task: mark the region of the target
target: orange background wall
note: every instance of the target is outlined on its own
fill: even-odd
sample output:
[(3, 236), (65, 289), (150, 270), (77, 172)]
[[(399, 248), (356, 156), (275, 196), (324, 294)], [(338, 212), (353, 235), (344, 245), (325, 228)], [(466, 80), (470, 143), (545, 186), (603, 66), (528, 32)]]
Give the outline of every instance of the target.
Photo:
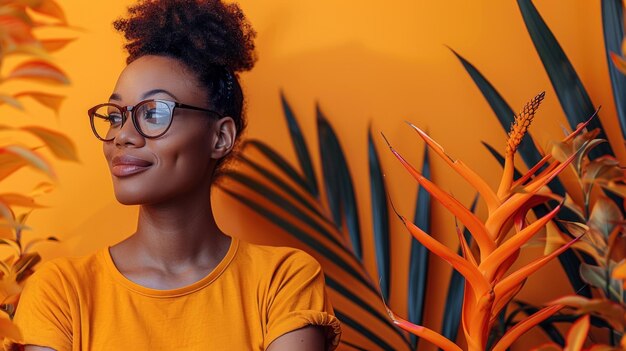
[[(378, 1), (330, 1), (247, 0), (239, 2), (258, 33), (257, 44), (259, 60), (255, 70), (242, 76), (248, 100), (249, 129), (247, 136), (262, 139), (294, 160), (278, 96), (281, 88), (297, 114), (312, 152), (317, 154), (314, 106), (319, 103), (341, 140), (355, 182), (365, 236), (364, 248), (366, 265), (372, 276), (377, 277), (371, 233), (366, 137), (369, 124), (376, 135), (382, 131), (394, 146), (420, 167), (423, 144), (403, 121), (407, 120), (427, 130), (452, 156), (462, 159), (495, 186), (501, 171), (479, 142), (484, 141), (503, 149), (505, 136), (486, 102), (447, 46), (453, 48), (477, 66), (499, 90), (515, 110), (543, 89), (547, 97), (530, 131), (542, 145), (561, 136), (565, 118), (529, 38), (515, 1), (488, 0), (476, 1), (465, 0), (431, 1), (403, 0), (383, 3)], [(134, 231), (136, 208), (117, 205), (98, 141), (90, 134), (86, 108), (106, 100), (125, 61), (121, 37), (113, 31), (111, 24), (132, 1), (120, 0), (98, 1), (58, 0), (77, 30), (61, 32), (78, 40), (54, 56), (73, 81), (70, 87), (57, 89), (68, 96), (58, 119), (31, 103), (25, 115), (3, 105), (0, 112), (24, 124), (41, 124), (65, 131), (78, 146), (81, 163), (53, 162), (59, 178), (57, 191), (40, 200), (52, 208), (34, 212), (29, 223), (34, 229), (33, 236), (58, 235), (64, 242), (39, 246), (45, 259), (63, 255), (85, 254), (115, 243)], [(599, 1), (571, 0), (536, 0), (536, 6), (563, 46), (596, 105), (603, 105), (601, 118), (614, 145), (622, 145), (616, 122), (604, 52)], [(298, 246), (295, 241), (217, 190), (214, 195), (219, 223), (229, 233), (254, 242)], [(391, 307), (405, 316), (409, 234), (393, 220)], [(412, 217), (416, 186), (377, 138), (391, 198), (402, 213)], [(520, 297), (539, 303), (570, 291), (556, 262), (531, 278)], [(432, 258), (426, 322), (438, 330), (450, 267)], [(439, 160), (433, 160), (434, 181), (468, 205), (475, 194)], [(455, 248), (454, 219), (435, 204), (433, 236)], [(20, 172), (2, 186), (25, 192), (44, 177), (34, 173)], [(542, 249), (528, 248), (526, 258), (537, 257)], [(357, 335), (348, 329), (343, 337), (354, 342)], [(626, 154), (622, 148), (618, 150), (622, 160)]]

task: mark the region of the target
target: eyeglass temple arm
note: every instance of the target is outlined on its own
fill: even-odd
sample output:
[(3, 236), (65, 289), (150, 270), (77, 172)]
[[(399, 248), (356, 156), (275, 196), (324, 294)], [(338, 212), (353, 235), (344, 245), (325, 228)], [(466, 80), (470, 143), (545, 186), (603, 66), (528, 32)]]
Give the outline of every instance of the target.
[(181, 103), (177, 102), (175, 103), (175, 107), (195, 110), (213, 113), (221, 117), (222, 115), (216, 111), (208, 109), (198, 107)]

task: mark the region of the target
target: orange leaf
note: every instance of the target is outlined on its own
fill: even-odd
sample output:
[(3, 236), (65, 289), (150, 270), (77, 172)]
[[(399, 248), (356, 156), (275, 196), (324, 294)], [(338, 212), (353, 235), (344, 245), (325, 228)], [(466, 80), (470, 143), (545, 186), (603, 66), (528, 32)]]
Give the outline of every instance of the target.
[(493, 348), (492, 351), (505, 351), (522, 335), (532, 328), (563, 308), (565, 306), (559, 305), (554, 305), (542, 309), (519, 322), (505, 333), (505, 334), (497, 343)]
[(2, 28), (3, 36), (10, 46), (19, 46), (19, 45), (36, 43), (37, 41), (32, 32), (31, 26), (22, 19), (14, 12), (10, 14), (5, 14), (0, 16), (0, 28)]
[(465, 225), (472, 235), (480, 249), (481, 258), (485, 257), (495, 249), (495, 243), (486, 229), (483, 223), (470, 211), (466, 208), (456, 199), (442, 190), (437, 186), (424, 177), (414, 168), (387, 142), (389, 147), (392, 152), (401, 163), (418, 182), (418, 183), (451, 212)]
[(75, 38), (70, 38), (72, 39), (45, 39), (41, 40), (41, 45), (43, 46), (44, 50), (51, 53), (51, 52), (55, 52), (62, 49), (70, 43), (76, 40)]
[(590, 326), (589, 315), (585, 315), (577, 320), (572, 326), (568, 332), (566, 345), (563, 351), (581, 351), (584, 345)]
[(572, 295), (568, 296), (565, 296), (550, 303), (555, 304), (564, 305), (576, 308), (576, 314), (587, 314), (591, 313), (599, 316), (611, 325), (614, 330), (623, 330), (626, 325), (626, 309), (621, 304), (605, 299), (590, 299), (577, 295)]
[(51, 56), (47, 53), (39, 43), (34, 43), (30, 44), (26, 44), (16, 45), (9, 48), (6, 50), (5, 55), (19, 54), (23, 54), (37, 57), (37, 58), (45, 60), (50, 60)]
[(41, 0), (37, 6), (33, 6), (32, 9), (37, 12), (60, 20), (62, 24), (67, 24), (67, 20), (64, 12), (62, 8), (53, 0)]
[(28, 92), (22, 92), (14, 95), (15, 98), (28, 97), (32, 98), (41, 104), (51, 109), (58, 115), (60, 108), (62, 103), (65, 98), (65, 96), (58, 95), (39, 92), (30, 91)]
[(14, 68), (4, 80), (17, 79), (26, 79), (38, 81), (45, 83), (52, 83), (68, 85), (69, 84), (69, 80), (66, 74), (54, 65), (40, 60), (32, 60), (21, 64)]
[(0, 94), (0, 104), (4, 104), (4, 103), (8, 104), (17, 109), (22, 110), (24, 109), (23, 105), (17, 100), (13, 97), (8, 95)]
[(33, 151), (27, 148), (16, 145), (10, 145), (5, 147), (2, 151), (11, 153), (19, 157), (29, 165), (33, 166), (36, 169), (48, 175), (51, 179), (57, 179), (49, 163), (42, 157)]
[(559, 174), (573, 161), (577, 154), (578, 153), (574, 153), (565, 161), (546, 174), (535, 177), (532, 182), (524, 187), (524, 192), (519, 192), (514, 194), (499, 207), (494, 212), (486, 221), (485, 226), (489, 232), (498, 231), (511, 216), (544, 186), (552, 180)]
[(53, 154), (60, 159), (78, 162), (77, 152), (74, 143), (65, 135), (55, 131), (41, 127), (33, 126), (19, 128), (36, 136), (43, 141)]
[(0, 165), (2, 165), (0, 168), (0, 182), (6, 178), (13, 173), (23, 167), (29, 164), (20, 156), (10, 152), (6, 151), (2, 148), (0, 148)]
[(473, 187), (478, 191), (485, 201), (487, 205), (490, 214), (499, 204), (499, 201), (497, 196), (485, 181), (477, 174), (460, 160), (454, 160), (446, 154), (442, 146), (437, 143), (418, 127), (412, 124), (407, 122), (418, 134), (436, 154), (440, 156), (445, 162), (467, 181)]
[(30, 208), (45, 208), (45, 206), (40, 205), (35, 202), (33, 198), (19, 194), (15, 193), (5, 193), (0, 195), (0, 201), (9, 206), (14, 206)]
[(547, 214), (539, 219), (533, 222), (519, 232), (515, 234), (495, 250), (483, 261), (479, 264), (479, 270), (484, 273), (487, 280), (491, 281), (493, 278), (495, 273), (503, 262), (517, 251), (552, 219), (556, 216), (562, 205), (560, 204)]
[(423, 231), (417, 226), (410, 221), (407, 221), (405, 217), (399, 216), (411, 234), (430, 251), (449, 263), (465, 278), (472, 288), (476, 291), (478, 295), (482, 295), (489, 290), (489, 286), (487, 282), (480, 273), (477, 268), (451, 250)]
[(495, 321), (500, 315), (501, 310), (519, 293), (524, 286), (526, 282), (526, 279), (520, 284), (514, 289), (513, 289), (507, 294), (497, 299), (494, 304), (492, 308), (491, 315), (491, 320), (495, 322)]
[(496, 300), (506, 295), (509, 291), (513, 289), (525, 279), (542, 267), (555, 257), (559, 255), (580, 239), (580, 237), (577, 237), (553, 252), (534, 261), (524, 266), (503, 279), (495, 285), (494, 290), (496, 294)]
[(394, 323), (403, 329), (415, 335), (432, 343), (442, 349), (446, 351), (462, 351), (462, 349), (446, 338), (440, 334), (432, 330), (422, 326), (416, 325), (410, 322), (395, 315), (385, 304), (385, 307), (390, 317)]

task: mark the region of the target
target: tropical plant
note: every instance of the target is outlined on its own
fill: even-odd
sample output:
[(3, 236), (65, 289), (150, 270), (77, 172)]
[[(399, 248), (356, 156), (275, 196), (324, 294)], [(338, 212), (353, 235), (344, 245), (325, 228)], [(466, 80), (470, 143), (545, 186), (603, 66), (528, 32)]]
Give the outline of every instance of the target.
[[(52, 63), (50, 54), (66, 46), (74, 39), (39, 39), (33, 34), (34, 29), (50, 27), (67, 27), (67, 21), (61, 8), (54, 0), (12, 0), (0, 2), (0, 66), (4, 66), (8, 57), (20, 62), (0, 79), (2, 83), (17, 80), (24, 80), (53, 85), (68, 85), (69, 80), (65, 73)], [(33, 209), (44, 207), (34, 199), (51, 190), (55, 185), (47, 180), (38, 185), (28, 194), (18, 192), (0, 193), (0, 244), (8, 247), (14, 252), (0, 260), (0, 340), (6, 338), (19, 341), (21, 337), (20, 331), (10, 321), (15, 310), (23, 284), (41, 258), (32, 249), (33, 245), (43, 241), (57, 241), (54, 237), (34, 238), (27, 242), (23, 239), (24, 233), (33, 229), (26, 225), (26, 221)], [(28, 167), (41, 171), (52, 181), (56, 179), (53, 169), (44, 155), (40, 154), (41, 145), (29, 145), (24, 143), (24, 134), (30, 135), (40, 142), (58, 159), (73, 161), (78, 161), (74, 145), (65, 135), (56, 131), (35, 125), (21, 126), (2, 124), (0, 130), (4, 135), (3, 141), (0, 145), (0, 183), (19, 170)], [(25, 110), (22, 99), (31, 98), (58, 114), (64, 96), (41, 91), (0, 92), (0, 104), (7, 104), (19, 110)]]
[[(514, 156), (544, 96), (542, 92), (525, 106), (517, 116), (509, 132), (506, 148), (503, 172), (498, 190), (493, 191), (482, 178), (460, 160), (456, 160), (445, 153), (444, 149), (419, 128), (411, 125), (430, 148), (475, 189), (486, 203), (488, 212), (487, 218), (483, 221), (461, 204), (453, 197), (425, 178), (415, 169), (390, 145), (390, 149), (414, 178), (423, 187), (469, 229), (478, 250), (474, 253), (459, 231), (459, 241), (464, 253), (460, 256), (408, 221), (403, 215), (397, 214), (411, 234), (432, 252), (453, 266), (465, 279), (465, 292), (463, 302), (462, 326), (469, 350), (484, 350), (489, 348), (488, 341), (491, 330), (503, 309), (521, 289), (528, 277), (579, 240), (577, 237), (550, 253), (511, 273), (506, 274), (519, 257), (521, 248), (552, 219), (556, 216), (562, 205), (558, 205), (547, 214), (530, 223), (526, 218), (531, 208), (552, 198), (552, 193), (545, 191), (545, 186), (566, 168), (579, 154), (575, 153), (562, 162), (548, 154), (518, 179), (514, 180)], [(558, 311), (564, 306), (555, 305), (546, 307), (517, 324), (503, 335), (490, 350), (506, 350), (520, 335)], [(395, 323), (404, 329), (430, 341), (445, 350), (461, 350), (459, 346), (432, 330), (403, 320), (388, 310), (390, 316)], [(584, 123), (562, 142), (569, 142), (586, 127)], [(508, 236), (513, 227), (514, 233)]]
[[(563, 181), (556, 179), (547, 186), (565, 201), (563, 209), (554, 221), (547, 226), (546, 252), (570, 239), (572, 232), (585, 233), (583, 239), (561, 255), (559, 259), (572, 285), (574, 292), (584, 298), (570, 296), (564, 298), (595, 306), (607, 306), (615, 303), (623, 305), (623, 289), (615, 290), (619, 283), (610, 277), (617, 263), (624, 259), (623, 220), (626, 214), (624, 206), (624, 160), (616, 159), (615, 149), (625, 150), (623, 140), (626, 136), (626, 78), (617, 70), (623, 63), (615, 53), (620, 49), (624, 36), (622, 0), (601, 0), (606, 54), (617, 114), (615, 119), (622, 132), (622, 141), (610, 143), (605, 134), (599, 117), (589, 122), (587, 130), (570, 143), (557, 145), (553, 150), (556, 157), (563, 160), (584, 145), (571, 167), (574, 171), (566, 171), (559, 176)], [(571, 128), (575, 129), (596, 109), (569, 59), (531, 0), (517, 0), (525, 24)], [(459, 54), (454, 52), (493, 110), (503, 128), (508, 128), (513, 112), (500, 93), (475, 66)], [(579, 305), (571, 305), (576, 310), (571, 315), (565, 309), (542, 323), (542, 327), (560, 347), (564, 347), (566, 341), (551, 322), (556, 321), (577, 321), (582, 310)], [(527, 141), (522, 142), (519, 153), (529, 168), (544, 154), (530, 136)], [(596, 311), (590, 319), (591, 325), (610, 329), (609, 343), (613, 348), (624, 329), (602, 320), (600, 311)], [(510, 314), (515, 316), (519, 311), (536, 311), (536, 307), (517, 301), (518, 308)], [(533, 209), (537, 216), (542, 216), (550, 210), (542, 205)], [(491, 153), (499, 160), (503, 158), (493, 147), (486, 145)]]

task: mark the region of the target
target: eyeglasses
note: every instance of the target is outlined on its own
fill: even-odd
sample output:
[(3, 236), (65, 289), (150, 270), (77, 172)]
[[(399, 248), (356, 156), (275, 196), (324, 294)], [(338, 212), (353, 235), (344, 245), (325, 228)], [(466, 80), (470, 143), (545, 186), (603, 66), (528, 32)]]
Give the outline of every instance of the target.
[(165, 134), (171, 126), (175, 108), (181, 108), (207, 112), (215, 115), (221, 118), (221, 114), (215, 111), (172, 101), (156, 99), (153, 99), (140, 102), (134, 106), (121, 106), (111, 103), (106, 103), (97, 105), (89, 109), (88, 113), (92, 130), (96, 137), (103, 141), (112, 141), (123, 126), (127, 119), (127, 112), (130, 112), (132, 121), (135, 128), (139, 134), (146, 138), (157, 138)]

